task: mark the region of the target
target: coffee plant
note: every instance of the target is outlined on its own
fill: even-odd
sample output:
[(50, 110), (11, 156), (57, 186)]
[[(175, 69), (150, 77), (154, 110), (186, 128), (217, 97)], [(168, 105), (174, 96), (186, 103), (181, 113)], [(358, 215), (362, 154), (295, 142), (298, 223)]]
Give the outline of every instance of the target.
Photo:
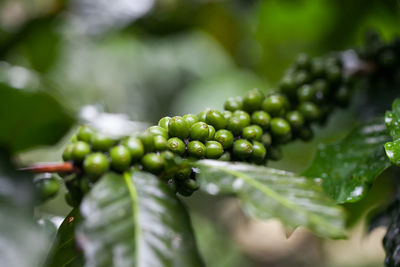
[[(45, 262), (46, 266), (205, 266), (198, 251), (184, 197), (189, 197), (199, 190), (212, 195), (230, 195), (238, 198), (244, 211), (249, 217), (259, 220), (278, 218), (289, 231), (301, 225), (323, 238), (341, 239), (347, 237), (343, 205), (363, 199), (377, 177), (386, 169), (400, 164), (400, 99), (393, 99), (393, 107), (385, 115), (371, 118), (360, 124), (342, 140), (333, 144), (320, 146), (311, 165), (303, 172), (299, 174), (267, 167), (270, 161), (278, 161), (283, 157), (281, 147), (296, 140), (307, 142), (313, 138), (315, 127), (323, 127), (337, 108), (351, 108), (352, 100), (360, 90), (372, 96), (386, 93), (381, 89), (389, 86), (395, 90), (400, 89), (400, 38), (386, 43), (374, 32), (368, 32), (364, 47), (313, 58), (306, 54), (299, 54), (284, 74), (275, 90), (250, 89), (245, 95), (229, 97), (223, 105), (223, 110), (207, 109), (199, 113), (160, 118), (158, 124), (130, 134), (112, 135), (93, 124), (81, 125), (63, 150), (61, 163), (36, 164), (15, 173), (21, 177), (28, 172), (43, 173), (34, 180), (34, 196), (25, 196), (38, 204), (57, 196), (61, 181), (67, 189), (65, 200), (73, 209), (58, 229), (57, 236)], [(55, 106), (52, 99), (39, 94), (34, 95), (4, 87), (0, 95), (12, 101), (15, 93), (28, 101), (32, 97), (39, 98), (41, 103), (55, 115), (52, 121), (28, 122), (25, 127), (31, 128), (33, 143), (55, 143), (74, 121)], [(397, 196), (391, 205), (371, 220), (371, 227), (385, 223), (388, 228), (383, 244), (386, 253), (385, 266), (400, 266), (399, 201)], [(7, 141), (0, 145), (11, 151), (29, 148), (33, 144)], [(39, 128), (49, 124), (62, 129), (43, 136), (35, 135)], [(62, 124), (58, 125), (60, 116), (64, 116)], [(16, 139), (24, 140), (25, 136), (17, 136)], [(1, 224), (11, 224), (5, 219)]]

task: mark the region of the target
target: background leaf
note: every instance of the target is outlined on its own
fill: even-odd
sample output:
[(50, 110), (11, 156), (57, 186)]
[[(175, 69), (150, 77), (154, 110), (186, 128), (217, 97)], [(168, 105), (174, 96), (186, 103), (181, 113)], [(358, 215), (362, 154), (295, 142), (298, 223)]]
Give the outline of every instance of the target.
[(327, 145), (320, 145), (316, 155), (311, 165), (302, 174), (309, 177), (318, 177), (322, 178), (323, 187), (326, 192), (339, 203), (359, 201), (364, 196), (374, 180), (387, 168), (392, 165), (385, 155), (383, 144), (388, 141), (389, 136), (382, 119), (378, 119), (362, 125), (358, 127), (345, 138), (341, 141), (335, 144)]
[(344, 225), (344, 217), (341, 209), (333, 203), (333, 201), (326, 196), (319, 184), (312, 180), (298, 176), (292, 173), (274, 169), (247, 164), (239, 163), (232, 163), (210, 160), (202, 160), (195, 164), (199, 167), (200, 172), (197, 176), (203, 190), (211, 194), (235, 194), (239, 197), (246, 212), (251, 216), (257, 219), (268, 219), (274, 217), (278, 218), (286, 225), (292, 228), (302, 225), (305, 226), (319, 235), (335, 238), (342, 238), (345, 236)]
[(170, 188), (156, 177), (146, 172), (134, 171), (130, 174), (126, 173), (124, 176), (114, 173), (105, 174), (84, 199), (81, 205), (82, 226), (78, 228), (78, 236), (80, 244), (84, 251), (87, 266), (134, 266), (138, 267), (169, 266), (204, 266), (199, 256), (192, 230), (190, 220), (185, 208)]
[(386, 154), (390, 160), (393, 164), (400, 165), (400, 99), (396, 99), (393, 103), (392, 107), (392, 111), (387, 111), (385, 115), (385, 122), (390, 134), (394, 141), (392, 142), (386, 142), (385, 147)]

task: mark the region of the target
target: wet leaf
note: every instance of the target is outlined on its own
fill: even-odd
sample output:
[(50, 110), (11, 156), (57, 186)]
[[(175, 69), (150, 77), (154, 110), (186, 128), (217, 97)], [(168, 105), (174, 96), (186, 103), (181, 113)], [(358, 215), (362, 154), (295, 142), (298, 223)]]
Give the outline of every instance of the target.
[(189, 217), (185, 208), (169, 187), (155, 176), (148, 173), (136, 171), (122, 175), (114, 173), (105, 174), (84, 199), (81, 205), (82, 224), (78, 229), (79, 246), (83, 249), (87, 266), (134, 266), (138, 267), (159, 266), (204, 266), (198, 253)]
[(375, 179), (387, 168), (392, 165), (385, 155), (383, 144), (388, 141), (389, 137), (386, 127), (380, 118), (369, 123), (364, 124), (358, 127), (345, 138), (341, 141), (335, 144), (327, 145), (320, 145), (316, 155), (312, 163), (303, 175), (310, 177), (321, 177), (324, 190), (334, 199), (339, 203), (354, 202), (359, 200), (364, 197), (367, 191)]
[(321, 236), (336, 238), (341, 238), (345, 237), (344, 223), (344, 215), (341, 208), (335, 205), (333, 201), (324, 193), (322, 188), (316, 181), (288, 172), (249, 164), (239, 163), (233, 163), (211, 160), (201, 160), (195, 164), (201, 170), (197, 177), (201, 185), (201, 189), (211, 194), (236, 194), (241, 201), (244, 209), (252, 218), (261, 219), (277, 218), (290, 228), (294, 228), (298, 226), (304, 226)]
[(385, 147), (386, 154), (390, 160), (393, 164), (400, 165), (400, 99), (396, 99), (393, 103), (392, 107), (392, 111), (387, 111), (385, 115), (385, 122), (388, 129), (393, 139), (393, 142), (386, 142)]

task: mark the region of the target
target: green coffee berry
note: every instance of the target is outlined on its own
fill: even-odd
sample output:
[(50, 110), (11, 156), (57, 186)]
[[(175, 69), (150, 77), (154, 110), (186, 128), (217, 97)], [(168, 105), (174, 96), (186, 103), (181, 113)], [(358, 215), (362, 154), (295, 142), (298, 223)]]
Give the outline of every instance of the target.
[(84, 194), (88, 193), (90, 191), (91, 187), (91, 183), (89, 179), (90, 178), (84, 177), (82, 177), (80, 181), (80, 188), (83, 193)]
[(156, 151), (163, 151), (167, 149), (167, 139), (163, 136), (159, 135), (154, 137), (154, 146)]
[(71, 192), (67, 192), (65, 195), (65, 200), (69, 206), (73, 207), (74, 208), (79, 207), (80, 203), (80, 199), (72, 196)]
[(206, 158), (215, 159), (220, 158), (223, 153), (224, 152), (223, 147), (219, 142), (215, 141), (207, 141), (206, 144)]
[(296, 87), (301, 87), (299, 86), (303, 85), (307, 83), (311, 80), (311, 76), (310, 75), (307, 71), (301, 70), (294, 74), (294, 80), (296, 84)]
[(186, 114), (188, 115), (184, 115), (183, 118), (184, 119), (185, 119), (189, 127), (190, 128), (193, 124), (198, 122), (199, 120), (197, 116), (192, 114)]
[(285, 119), (279, 118), (273, 118), (271, 121), (271, 132), (273, 136), (278, 137), (286, 137), (286, 136), (291, 134), (291, 128), (289, 123)]
[(233, 147), (233, 154), (235, 158), (242, 159), (242, 160), (247, 158), (251, 155), (253, 151), (253, 147), (251, 143), (248, 141), (244, 139), (239, 139), (235, 141)]
[(124, 171), (128, 169), (130, 165), (131, 161), (131, 155), (129, 149), (122, 145), (119, 145), (114, 147), (110, 149), (111, 166), (112, 168), (118, 171)]
[(212, 125), (208, 125), (209, 131), (208, 141), (209, 140), (213, 140), (215, 135), (215, 131), (216, 133), (215, 129)]
[(243, 107), (243, 102), (242, 98), (238, 97), (233, 97), (235, 98), (229, 98), (224, 104), (224, 109), (233, 112), (237, 110), (241, 110)]
[(204, 157), (206, 152), (206, 148), (204, 144), (202, 142), (198, 141), (192, 141), (188, 143), (187, 148), (189, 156), (197, 158), (202, 158)]
[(292, 129), (295, 130), (299, 130), (304, 124), (305, 123), (303, 115), (298, 111), (291, 111), (286, 114), (286, 119), (289, 123)]
[(77, 138), (79, 141), (83, 141), (89, 143), (91, 141), (92, 133), (93, 135), (93, 130), (88, 127), (89, 126), (84, 125), (80, 127), (77, 134)]
[(74, 134), (71, 138), (70, 142), (73, 143), (77, 143), (75, 142), (79, 141), (77, 135), (78, 134)]
[(326, 80), (320, 79), (318, 80), (316, 80), (313, 84), (313, 86), (315, 90), (314, 101), (317, 103), (321, 103), (327, 100), (329, 87), (328, 82), (327, 84)]
[(190, 131), (190, 136), (192, 140), (198, 140), (204, 142), (209, 138), (209, 125), (204, 122), (198, 122), (194, 124), (193, 124)]
[(170, 122), (172, 118), (167, 116), (162, 118), (161, 118), (158, 123), (158, 127), (159, 126), (165, 129), (166, 130), (168, 130), (168, 127)]
[(314, 103), (310, 102), (304, 102), (299, 105), (298, 109), (300, 112), (304, 117), (306, 121), (311, 122), (316, 121), (320, 118), (321, 114), (321, 112), (319, 108)]
[(140, 159), (144, 154), (145, 150), (143, 145), (139, 138), (134, 137), (130, 137), (125, 141), (124, 140), (123, 145), (129, 150), (131, 157), (132, 161), (136, 161)]
[(88, 143), (82, 141), (78, 141), (78, 142), (74, 144), (71, 155), (73, 160), (78, 162), (83, 161), (83, 160), (91, 151), (91, 149)]
[(158, 126), (152, 126), (148, 128), (148, 131), (155, 136), (159, 135), (165, 137), (163, 138), (168, 139), (168, 132), (165, 128)]
[(222, 114), (226, 120), (228, 122), (230, 118), (231, 118), (233, 113), (231, 111), (225, 110), (222, 112)]
[(235, 111), (232, 116), (228, 122), (227, 129), (233, 133), (236, 136), (240, 135), (243, 129), (244, 128), (250, 124), (250, 118), (249, 114), (243, 111)]
[(287, 101), (283, 96), (278, 94), (274, 94), (274, 95), (267, 96), (262, 104), (262, 109), (268, 113), (272, 116), (282, 116), (286, 111), (286, 104), (285, 102)]
[(59, 182), (54, 178), (53, 177), (49, 178), (39, 179), (40, 180), (34, 182), (35, 188), (37, 190), (35, 190), (41, 202), (48, 200), (56, 196), (60, 188)]
[(231, 153), (229, 152), (224, 152), (220, 158), (218, 158), (218, 160), (225, 161), (230, 161), (231, 159)]
[(271, 145), (272, 143), (272, 139), (271, 135), (267, 132), (265, 133), (263, 133), (262, 137), (261, 135), (261, 140), (260, 140), (263, 145), (267, 147)]
[(306, 84), (305, 84), (298, 89), (297, 93), (297, 97), (300, 103), (301, 102), (312, 101), (315, 97), (315, 89), (312, 85)]
[(164, 167), (164, 159), (161, 155), (154, 153), (147, 153), (147, 154), (143, 156), (141, 161), (144, 169), (145, 170), (152, 173), (157, 175), (159, 174), (163, 171)]
[(185, 139), (190, 136), (189, 135), (190, 129), (188, 124), (185, 119), (179, 116), (176, 116), (172, 118), (169, 124), (168, 132), (170, 137), (177, 137), (181, 139)]
[(210, 108), (206, 108), (206, 109), (200, 112), (197, 116), (200, 122), (205, 122), (206, 120), (206, 115), (209, 110), (211, 110)]
[(304, 53), (300, 53), (296, 58), (294, 62), (297, 69), (300, 69), (307, 70), (311, 68), (311, 60), (310, 56)]
[(112, 147), (115, 142), (112, 138), (101, 133), (97, 133), (97, 132), (92, 134), (91, 141), (90, 140), (91, 146), (93, 151), (107, 151)]
[(252, 147), (253, 145), (253, 150), (250, 157), (250, 160), (256, 163), (261, 163), (265, 159), (267, 152), (266, 148), (265, 147), (262, 143), (255, 141), (253, 141)]
[(260, 126), (265, 130), (269, 128), (270, 124), (271, 117), (270, 116), (267, 112), (263, 111), (257, 111), (252, 114), (251, 119), (252, 124), (255, 124)]
[(226, 127), (227, 123), (226, 119), (225, 118), (219, 111), (215, 110), (209, 110), (206, 114), (206, 123), (213, 126), (216, 130), (222, 129)]
[(313, 77), (322, 77), (324, 75), (325, 71), (325, 62), (320, 58), (316, 58), (312, 60), (311, 67), (311, 72)]
[(295, 93), (297, 88), (296, 85), (293, 75), (285, 75), (280, 82), (279, 85), (280, 90), (285, 94), (292, 97)]
[(187, 188), (194, 191), (199, 189), (199, 184), (193, 179), (186, 179), (185, 181), (184, 179), (183, 185)]
[(245, 127), (242, 132), (242, 137), (246, 139), (253, 140), (260, 140), (263, 133), (263, 131), (261, 127), (257, 125), (251, 125), (246, 127)]
[(150, 152), (154, 151), (154, 135), (147, 130), (139, 135), (138, 134), (138, 138), (141, 142), (144, 148), (145, 153), (146, 152)]
[(261, 108), (261, 104), (263, 103), (265, 97), (262, 91), (258, 89), (254, 89), (249, 91), (248, 91), (243, 99), (243, 110), (250, 113)]
[(184, 180), (189, 179), (190, 175), (191, 175), (192, 169), (189, 167), (182, 167), (184, 168), (180, 168), (176, 173), (174, 177), (176, 179), (180, 180)]
[(97, 152), (98, 153), (93, 153), (87, 156), (83, 163), (84, 172), (90, 176), (99, 177), (105, 173), (109, 170), (109, 163), (107, 158), (103, 153)]
[(233, 134), (230, 131), (223, 129), (216, 131), (214, 139), (222, 145), (224, 149), (229, 149), (233, 144), (234, 138)]
[(329, 82), (330, 81), (331, 83), (335, 83), (339, 82), (342, 76), (342, 72), (340, 68), (338, 66), (334, 65), (331, 65), (326, 68), (326, 76)]
[(167, 147), (170, 151), (179, 155), (183, 155), (185, 152), (185, 148), (186, 148), (184, 143), (180, 138), (174, 137), (169, 139), (168, 138)]
[(62, 155), (62, 159), (65, 161), (69, 161), (74, 159), (73, 158), (72, 154), (75, 144), (73, 143), (69, 143), (71, 144), (68, 144), (64, 150)]

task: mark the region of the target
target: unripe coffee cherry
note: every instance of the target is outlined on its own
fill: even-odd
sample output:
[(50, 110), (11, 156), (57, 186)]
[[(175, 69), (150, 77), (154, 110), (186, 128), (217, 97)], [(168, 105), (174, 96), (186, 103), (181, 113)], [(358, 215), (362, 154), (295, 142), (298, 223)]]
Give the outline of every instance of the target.
[(167, 130), (168, 130), (168, 127), (170, 122), (172, 118), (167, 116), (168, 117), (164, 117), (159, 120), (158, 125), (159, 126)]
[(189, 127), (190, 128), (193, 124), (198, 122), (199, 120), (197, 116), (192, 114), (187, 114), (183, 116), (183, 119), (185, 119)]
[(260, 126), (256, 125), (251, 125), (246, 127), (245, 127), (242, 132), (242, 137), (246, 139), (253, 140), (260, 140), (263, 133), (262, 129)]
[(140, 159), (144, 154), (145, 150), (143, 145), (139, 138), (134, 137), (130, 137), (122, 143), (129, 151), (131, 156), (132, 161), (136, 161)]
[(226, 120), (228, 122), (230, 118), (231, 118), (233, 113), (231, 111), (225, 110), (222, 112), (222, 114)]
[(73, 143), (69, 143), (71, 144), (68, 144), (64, 150), (62, 155), (62, 159), (65, 161), (68, 161), (73, 160), (72, 152), (74, 148), (75, 144)]
[(233, 147), (233, 153), (234, 157), (238, 158), (243, 160), (248, 158), (251, 156), (253, 149), (253, 148), (252, 144), (248, 141), (244, 139), (239, 139), (235, 141)]
[(294, 63), (297, 69), (300, 69), (307, 70), (311, 68), (311, 60), (310, 56), (304, 53), (300, 53), (296, 58)]
[(316, 58), (312, 60), (311, 69), (311, 73), (313, 77), (320, 77), (324, 76), (325, 72), (325, 62), (320, 58)]
[(321, 103), (327, 100), (329, 88), (329, 84), (325, 81), (327, 80), (319, 79), (312, 83), (315, 90), (315, 95), (313, 101), (317, 103)]
[(215, 135), (215, 131), (216, 133), (215, 129), (212, 125), (208, 125), (209, 131), (208, 141), (209, 140), (213, 140)]
[(293, 130), (299, 130), (302, 126), (303, 128), (304, 123), (305, 123), (303, 115), (298, 111), (289, 111), (286, 116), (286, 120), (288, 121), (290, 125)]
[(267, 147), (271, 145), (272, 143), (272, 138), (270, 134), (271, 133), (265, 132), (267, 133), (263, 133), (263, 134), (260, 141), (261, 141), (262, 144)]
[(294, 80), (296, 84), (296, 87), (299, 87), (307, 83), (311, 80), (311, 76), (310, 76), (309, 72), (302, 70), (298, 71), (294, 74)]
[(206, 148), (204, 144), (202, 142), (198, 141), (192, 141), (188, 143), (187, 148), (187, 149), (189, 156), (197, 158), (202, 158), (204, 157), (206, 152)]
[(179, 168), (179, 169), (176, 173), (174, 177), (176, 179), (180, 180), (184, 180), (189, 179), (189, 178), (191, 174), (192, 170), (190, 167), (182, 167), (184, 168)]
[(206, 114), (206, 123), (213, 126), (216, 130), (222, 129), (226, 127), (227, 123), (226, 119), (225, 118), (219, 111), (215, 110), (209, 110)]
[(165, 137), (163, 138), (168, 139), (168, 131), (162, 127), (158, 126), (152, 126), (148, 128), (148, 131), (155, 136), (159, 135)]
[(200, 112), (197, 116), (200, 122), (205, 122), (206, 120), (206, 116), (207, 112), (211, 110), (210, 108), (206, 108), (206, 109)]
[(167, 149), (167, 140), (164, 136), (158, 135), (154, 137), (154, 146), (156, 151), (163, 151)]
[(193, 179), (185, 179), (183, 183), (184, 186), (189, 189), (193, 191), (198, 190), (199, 188), (199, 184)]
[(194, 124), (193, 124), (190, 131), (190, 136), (192, 140), (198, 140), (204, 142), (209, 139), (209, 127), (207, 123), (203, 122), (198, 122)]
[(91, 151), (90, 147), (88, 143), (81, 141), (77, 141), (79, 142), (75, 143), (72, 152), (72, 159), (75, 161), (79, 161), (77, 162), (83, 161), (83, 160)]
[(331, 65), (326, 67), (326, 76), (329, 82), (333, 83), (334, 84), (339, 83), (342, 77), (342, 72), (340, 68), (338, 66), (334, 65)]
[(233, 112), (237, 110), (241, 110), (243, 107), (243, 102), (242, 98), (238, 97), (232, 97), (234, 98), (229, 98), (224, 104), (224, 109)]
[(184, 143), (180, 138), (175, 137), (168, 139), (167, 146), (167, 147), (170, 151), (175, 153), (179, 155), (183, 155), (185, 152), (185, 148), (186, 148)]
[(130, 165), (131, 161), (131, 157), (130, 152), (126, 147), (122, 145), (119, 145), (114, 147), (110, 149), (111, 166), (112, 168), (118, 171), (124, 171), (128, 169)]
[(35, 189), (36, 192), (41, 202), (46, 201), (56, 196), (60, 188), (59, 182), (55, 178), (51, 177), (49, 178), (45, 178), (34, 181)]
[(143, 145), (145, 152), (150, 152), (154, 151), (154, 135), (147, 130), (145, 132), (141, 133), (138, 137), (138, 138), (141, 142)]
[(141, 161), (144, 169), (145, 170), (152, 173), (157, 175), (159, 174), (163, 171), (164, 167), (164, 160), (162, 156), (155, 153), (147, 153), (147, 154), (143, 156)]
[(91, 141), (92, 133), (93, 135), (93, 130), (88, 127), (89, 126), (84, 125), (80, 127), (77, 134), (77, 138), (79, 141), (83, 141), (89, 143)]
[(315, 98), (315, 89), (312, 85), (308, 84), (305, 84), (298, 89), (297, 93), (297, 97), (299, 101), (300, 102), (313, 101)]
[(98, 153), (93, 153), (87, 156), (84, 161), (83, 163), (83, 167), (86, 174), (90, 176), (99, 177), (105, 173), (109, 170), (109, 163), (107, 158), (103, 153), (97, 152)]
[(253, 141), (252, 147), (253, 145), (253, 150), (251, 156), (250, 155), (250, 160), (256, 163), (262, 163), (266, 157), (267, 151), (263, 144), (259, 142), (255, 141)]
[(169, 124), (168, 132), (170, 137), (177, 137), (181, 139), (185, 139), (190, 136), (189, 135), (190, 129), (188, 124), (185, 119), (179, 116), (176, 116), (172, 118)]
[(249, 114), (243, 111), (235, 111), (229, 121), (227, 127), (227, 129), (233, 133), (236, 136), (240, 135), (243, 129), (244, 128), (250, 124), (250, 118)]
[(285, 75), (282, 79), (279, 84), (280, 91), (287, 95), (291, 97), (295, 95), (296, 91), (296, 84), (293, 75)]
[(252, 114), (251, 119), (252, 124), (255, 124), (260, 126), (265, 130), (269, 128), (270, 124), (271, 117), (270, 116), (267, 112), (263, 111), (257, 111)]
[(233, 134), (230, 131), (223, 129), (216, 131), (214, 139), (222, 145), (224, 149), (229, 149), (233, 144), (234, 138)]
[(262, 91), (258, 89), (255, 89), (248, 91), (243, 99), (243, 110), (250, 113), (261, 108), (261, 104), (262, 104), (264, 99), (264, 95)]
[(291, 134), (291, 129), (290, 125), (285, 119), (279, 118), (273, 118), (271, 121), (271, 132), (274, 137), (282, 138), (287, 136)]
[(222, 146), (219, 142), (215, 141), (207, 141), (206, 144), (206, 158), (215, 159), (220, 158), (224, 151)]
[(112, 147), (115, 142), (112, 138), (101, 133), (93, 133), (91, 139), (90, 144), (91, 142), (91, 147), (93, 151), (107, 151)]
[(316, 121), (320, 118), (321, 114), (321, 112), (319, 108), (314, 103), (310, 102), (304, 102), (299, 105), (298, 109), (300, 112), (304, 117), (306, 121), (311, 122)]
[(231, 161), (231, 153), (229, 152), (224, 152), (220, 158), (218, 158), (218, 160), (223, 161)]
[(268, 113), (272, 116), (281, 116), (285, 114), (286, 110), (286, 103), (287, 101), (282, 95), (276, 94), (268, 96), (267, 96), (262, 104), (262, 109)]

